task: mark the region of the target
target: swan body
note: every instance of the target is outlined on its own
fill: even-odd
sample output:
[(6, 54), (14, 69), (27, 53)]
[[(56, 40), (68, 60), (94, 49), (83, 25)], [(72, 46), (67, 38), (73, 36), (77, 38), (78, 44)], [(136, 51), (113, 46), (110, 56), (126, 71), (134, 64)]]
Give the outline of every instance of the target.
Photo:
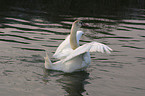
[(71, 33), (60, 45), (57, 49), (54, 55), (52, 55), (56, 58), (60, 59), (59, 61), (52, 63), (47, 54), (46, 52), (45, 63), (45, 67), (46, 69), (50, 69), (57, 70), (65, 72), (71, 72), (78, 71), (86, 69), (91, 62), (90, 53), (90, 52), (94, 52), (111, 53), (109, 52), (113, 50), (112, 49), (106, 45), (102, 44), (98, 42), (95, 42), (87, 43), (81, 46), (79, 45), (79, 41), (83, 33), (82, 31), (77, 31), (80, 26), (82, 25), (80, 20), (76, 20), (73, 24), (71, 29)]

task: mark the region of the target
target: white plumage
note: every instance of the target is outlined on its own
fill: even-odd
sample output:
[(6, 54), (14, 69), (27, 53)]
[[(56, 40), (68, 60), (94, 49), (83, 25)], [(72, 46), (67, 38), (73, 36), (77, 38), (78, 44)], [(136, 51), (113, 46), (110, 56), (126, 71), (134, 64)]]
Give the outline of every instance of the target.
[[(69, 51), (72, 49), (70, 45), (70, 35), (68, 35), (66, 39), (60, 44), (55, 53), (53, 56), (54, 57), (60, 59), (62, 59), (69, 55)], [(79, 46), (79, 41), (82, 35), (83, 34), (85, 33), (81, 31), (77, 31), (76, 38), (77, 36), (77, 43)]]
[(112, 49), (105, 45), (97, 42), (90, 42), (92, 43), (87, 43), (83, 45), (78, 47), (78, 48), (74, 50), (70, 49), (69, 52), (70, 52), (68, 56), (67, 54), (67, 56), (64, 60), (63, 62), (65, 62), (69, 60), (74, 58), (75, 57), (80, 55), (84, 55), (84, 53), (89, 52), (87, 53), (92, 52), (99, 52), (104, 53), (104, 52), (109, 54), (110, 52), (111, 50), (112, 52)]
[[(83, 70), (88, 67), (88, 66), (91, 62), (90, 53), (88, 52), (98, 52), (110, 54), (110, 51), (112, 51), (112, 49), (106, 45), (96, 42), (87, 43), (81, 46), (79, 46), (79, 41), (83, 33), (82, 31), (77, 31), (79, 25), (81, 21), (78, 20), (74, 22), (72, 26), (71, 33), (60, 45), (57, 49), (54, 55), (52, 55), (56, 58), (60, 59), (59, 61), (52, 63), (49, 58), (47, 54), (46, 53), (45, 62), (45, 68), (48, 69), (58, 70), (66, 72), (72, 72), (76, 71)], [(75, 40), (76, 38), (76, 42), (73, 42), (72, 44), (72, 40)], [(74, 45), (77, 45), (77, 47), (74, 47)]]

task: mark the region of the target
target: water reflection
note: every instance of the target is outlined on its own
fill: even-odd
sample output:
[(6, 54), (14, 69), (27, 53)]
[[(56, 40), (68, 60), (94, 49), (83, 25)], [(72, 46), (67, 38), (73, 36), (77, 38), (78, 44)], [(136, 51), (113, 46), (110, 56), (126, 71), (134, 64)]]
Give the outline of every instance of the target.
[(62, 87), (62, 89), (64, 89), (66, 93), (65, 96), (84, 96), (81, 94), (88, 94), (85, 89), (85, 85), (90, 83), (86, 80), (89, 78), (89, 73), (88, 73), (85, 71), (76, 72), (72, 73), (66, 73), (58, 72), (50, 70), (48, 70), (44, 69), (44, 76), (43, 80), (46, 84), (48, 83), (49, 85), (49, 82), (55, 78), (57, 79), (55, 81), (61, 85)]

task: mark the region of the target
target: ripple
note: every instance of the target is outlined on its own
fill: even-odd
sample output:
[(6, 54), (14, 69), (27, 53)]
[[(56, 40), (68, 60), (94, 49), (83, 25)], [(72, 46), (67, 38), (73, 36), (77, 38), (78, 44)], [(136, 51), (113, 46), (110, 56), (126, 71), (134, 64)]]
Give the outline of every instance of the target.
[(144, 28), (140, 28), (134, 27), (124, 26), (120, 26), (122, 27), (132, 29), (141, 30), (145, 30)]
[[(17, 59), (24, 62), (35, 63), (43, 63), (43, 58), (39, 55), (33, 55), (31, 56), (21, 56), (17, 57)], [(25, 66), (33, 66), (38, 67), (38, 66), (33, 64), (29, 64)], [(39, 65), (39, 67), (40, 67), (40, 66)]]
[(59, 46), (47, 45), (43, 45), (41, 46), (50, 47), (55, 47), (55, 48)]
[(145, 36), (140, 36), (143, 37), (145, 38)]
[[(36, 22), (38, 23), (32, 21), (28, 21), (17, 18), (7, 18), (6, 16), (5, 20), (6, 18), (6, 22), (5, 23), (9, 22), (7, 23), (12, 24), (16, 24), (14, 25), (18, 24), (22, 24), (23, 26), (23, 27), (27, 28), (31, 27), (35, 29), (42, 28), (48, 28), (46, 27), (53, 28), (62, 28), (62, 26), (57, 24), (53, 24), (45, 23), (45, 21), (39, 22), (40, 23)], [(21, 27), (22, 27), (22, 26), (21, 25)]]
[(24, 50), (35, 51), (46, 51), (44, 49), (40, 49), (32, 48), (28, 48), (16, 47), (12, 47), (15, 48)]
[(19, 41), (13, 40), (1, 39), (0, 40), (1, 41), (10, 42), (15, 43), (26, 44), (30, 44), (30, 43)]
[(28, 40), (40, 41), (41, 40), (33, 39), (28, 37), (17, 35), (5, 34), (0, 34), (0, 36), (7, 36), (16, 37)]
[(132, 31), (130, 30), (121, 28), (117, 28), (117, 30), (126, 31)]
[(137, 90), (141, 90), (145, 91), (145, 89), (143, 88), (136, 87), (132, 87), (132, 88)]
[(145, 49), (145, 48), (137, 47), (133, 46), (129, 46), (125, 45), (121, 47), (126, 47), (136, 49)]
[(21, 18), (7, 17), (3, 18), (5, 19), (9, 22), (12, 21), (16, 21), (22, 23), (26, 23), (27, 24), (31, 22), (27, 20), (24, 20), (24, 17), (23, 19)]
[[(33, 33), (38, 32), (52, 33), (63, 35), (68, 34), (64, 32), (52, 31), (47, 28), (43, 29), (45, 28), (37, 28), (39, 27), (35, 28), (37, 29), (29, 27), (27, 28), (26, 26), (26, 28), (22, 25), (21, 27), (19, 24), (14, 25), (15, 24), (11, 25), (13, 24), (5, 24), (4, 26), (7, 28), (13, 28), (23, 31), (33, 31)], [(18, 25), (20, 26), (18, 27), (17, 25)], [(17, 32), (21, 32), (19, 31), (17, 31)], [(15, 32), (16, 32), (16, 31), (15, 31)]]
[(139, 23), (130, 21), (132, 22), (121, 21), (123, 22), (118, 22), (124, 24), (125, 24), (129, 25), (127, 24), (134, 25), (145, 25), (145, 23)]

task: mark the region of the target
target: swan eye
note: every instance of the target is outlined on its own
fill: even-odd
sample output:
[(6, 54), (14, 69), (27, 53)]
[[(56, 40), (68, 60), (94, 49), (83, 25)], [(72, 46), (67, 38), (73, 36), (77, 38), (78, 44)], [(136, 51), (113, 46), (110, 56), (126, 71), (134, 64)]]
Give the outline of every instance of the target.
[(81, 26), (84, 24), (81, 22), (77, 23)]

